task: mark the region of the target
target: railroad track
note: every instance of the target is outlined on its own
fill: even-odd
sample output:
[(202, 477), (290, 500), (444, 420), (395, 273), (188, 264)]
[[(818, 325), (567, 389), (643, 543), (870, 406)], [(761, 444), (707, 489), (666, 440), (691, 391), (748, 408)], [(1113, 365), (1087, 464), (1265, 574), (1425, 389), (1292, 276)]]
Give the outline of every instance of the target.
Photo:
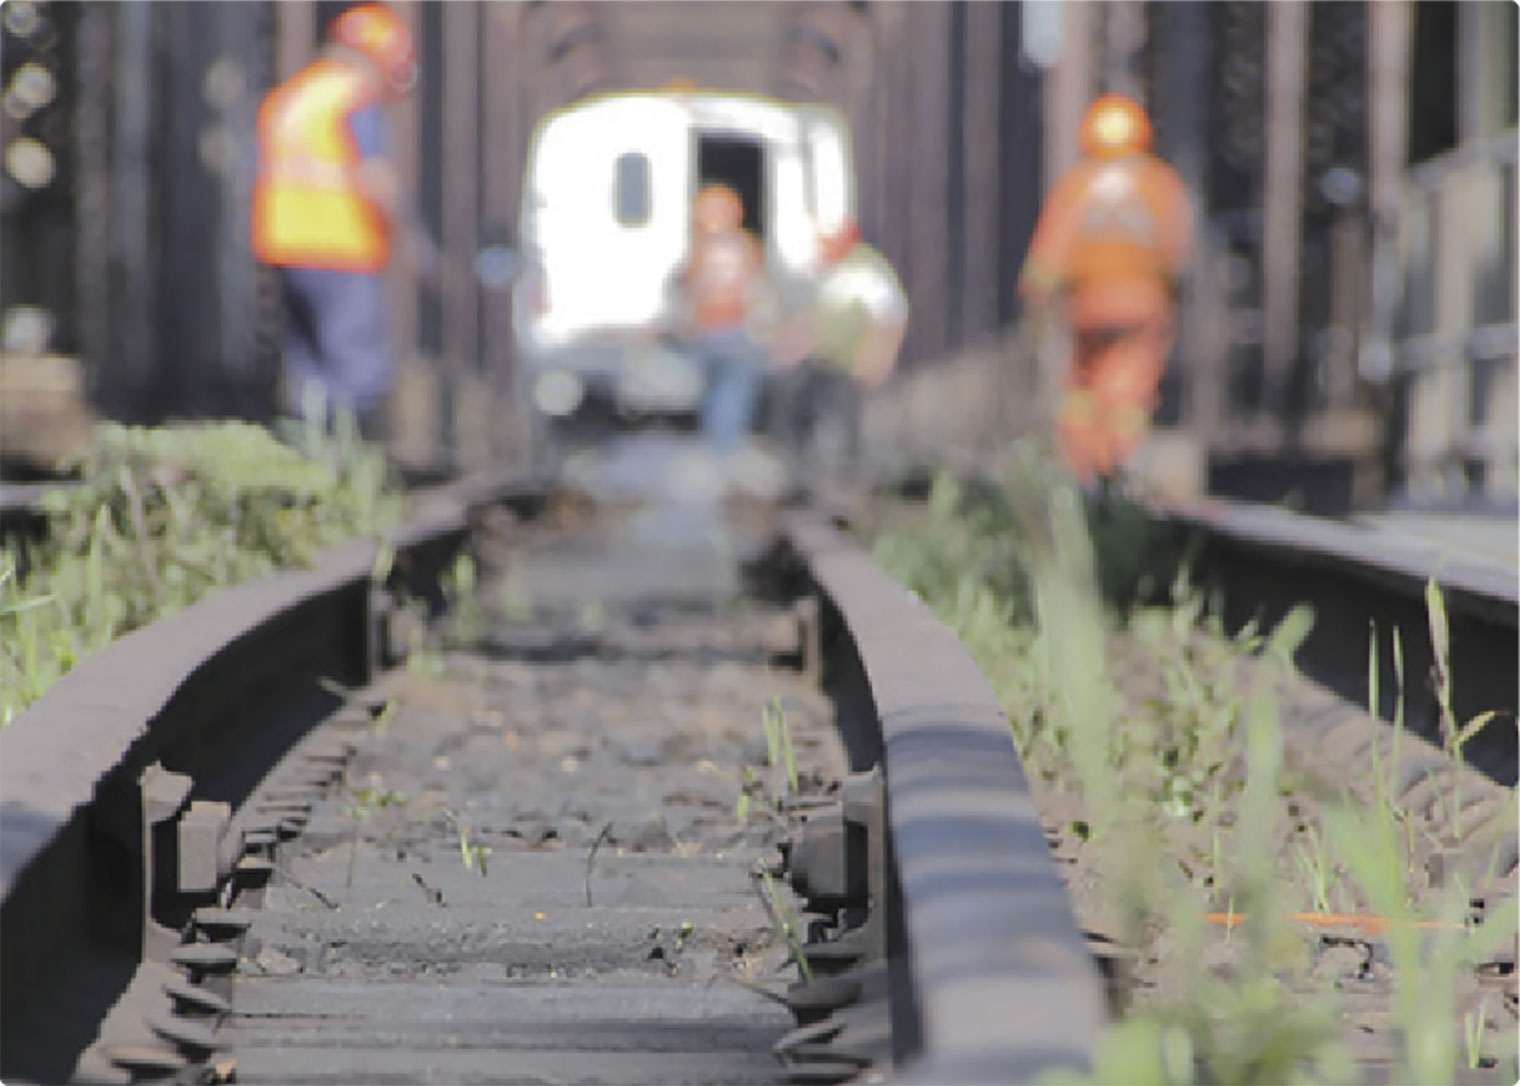
[[(1155, 523), (1169, 553), (1190, 555), (1199, 582), (1222, 593), (1228, 622), (1236, 627), (1253, 618), (1268, 626), (1281, 619), (1294, 604), (1309, 603), (1317, 619), (1302, 655), (1303, 669), (1321, 684), (1359, 705), (1367, 705), (1368, 637), (1379, 635), (1381, 689), (1402, 694), (1409, 728), (1431, 740), (1440, 741), (1439, 706), (1429, 681), (1435, 657), (1428, 629), (1426, 585), (1432, 578), (1441, 588), (1449, 624), (1449, 653), (1453, 662), (1452, 711), (1462, 722), (1489, 710), (1498, 712), (1492, 727), (1482, 730), (1464, 748), (1468, 762), (1502, 785), (1515, 786), (1520, 765), (1515, 721), (1520, 710), (1515, 661), (1520, 660), (1520, 591), (1514, 571), (1423, 540), (1381, 534), (1362, 526), (1302, 516), (1263, 506), (1216, 500), (1158, 509)], [(1395, 629), (1403, 631), (1404, 677), (1395, 673), (1390, 636)], [(1384, 700), (1384, 715), (1391, 717), (1395, 697)]]
[[(1054, 1068), (1083, 1069), (1120, 986), (1095, 918), (1072, 907), (1070, 812), (1037, 809), (1001, 708), (953, 633), (872, 563), (829, 518), (804, 511), (725, 523), (607, 510), (556, 524), (545, 494), (480, 479), (419, 496), (386, 585), (372, 585), (373, 547), (351, 545), (311, 570), (229, 590), (86, 661), (0, 736), (3, 806), (3, 1065), (5, 1081), (839, 1081), (895, 1074), (915, 1081), (1024, 1082)], [(447, 651), (413, 651), (411, 598), (443, 614), (443, 574), (466, 546), (481, 558), (484, 611)], [(1299, 702), (1307, 733), (1356, 760), (1379, 742), (1377, 726), (1336, 699)], [(503, 504), (519, 514), (509, 531), (491, 527)]]
[[(3, 734), (5, 1081), (651, 1081), (839, 1081), (873, 1065), (980, 1066), (1020, 1080), (1046, 1066), (1080, 1066), (1102, 1020), (1102, 984), (1072, 920), (992, 694), (948, 632), (825, 521), (798, 516), (781, 533), (739, 534), (714, 551), (709, 524), (667, 526), (634, 513), (581, 531), (526, 528), (484, 598), (528, 594), (497, 609), (474, 648), (408, 662), (405, 595), (441, 605), (440, 576), (500, 494), (482, 484), (425, 495), (396, 544), (396, 569), (384, 590), (370, 584), (373, 547), (354, 544), (309, 570), (234, 589), (124, 639), (79, 666)], [(795, 783), (766, 755), (766, 712), (775, 743), (784, 731)], [(946, 899), (933, 890), (947, 876), (984, 888)], [(1014, 1028), (990, 1007), (1023, 1009)], [(1035, 903), (1037, 926), (1011, 904)], [(741, 567), (764, 593), (742, 592)], [(989, 840), (988, 817), (1008, 833)]]

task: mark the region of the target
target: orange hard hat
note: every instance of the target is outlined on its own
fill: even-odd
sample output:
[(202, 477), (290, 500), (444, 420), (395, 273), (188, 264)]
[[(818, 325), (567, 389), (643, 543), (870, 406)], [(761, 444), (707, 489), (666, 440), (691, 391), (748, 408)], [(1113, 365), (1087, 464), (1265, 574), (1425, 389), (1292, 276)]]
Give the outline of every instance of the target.
[(1105, 94), (1090, 104), (1081, 121), (1080, 140), (1083, 153), (1091, 158), (1115, 158), (1148, 151), (1153, 139), (1152, 127), (1144, 109), (1132, 99), (1119, 94)]
[(693, 223), (696, 230), (702, 233), (716, 233), (741, 227), (743, 221), (744, 211), (742, 202), (734, 190), (723, 184), (714, 183), (704, 186), (695, 197), (692, 209)]
[(350, 8), (334, 19), (329, 28), (329, 40), (359, 52), (375, 64), (391, 87), (398, 93), (407, 93), (415, 82), (414, 41), (410, 30), (403, 19), (388, 7), (378, 3), (366, 2)]

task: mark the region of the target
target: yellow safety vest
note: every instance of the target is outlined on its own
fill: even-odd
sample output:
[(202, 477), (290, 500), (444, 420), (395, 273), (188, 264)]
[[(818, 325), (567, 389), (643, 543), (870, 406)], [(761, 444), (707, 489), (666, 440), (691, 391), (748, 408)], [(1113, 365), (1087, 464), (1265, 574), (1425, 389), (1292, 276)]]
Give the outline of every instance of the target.
[(375, 273), (384, 269), (389, 258), (389, 230), (384, 216), (361, 191), (356, 178), (360, 155), (346, 121), (355, 110), (374, 103), (359, 74), (338, 59), (322, 58), (307, 67), (269, 93), (257, 116), (259, 167), (254, 189), (253, 244), (255, 255), (267, 264)]
[(890, 319), (907, 320), (907, 303), (896, 275), (890, 264), (878, 251), (862, 242), (823, 274), (819, 287), (816, 314), (816, 339), (813, 355), (817, 361), (848, 372), (856, 367), (868, 330)]

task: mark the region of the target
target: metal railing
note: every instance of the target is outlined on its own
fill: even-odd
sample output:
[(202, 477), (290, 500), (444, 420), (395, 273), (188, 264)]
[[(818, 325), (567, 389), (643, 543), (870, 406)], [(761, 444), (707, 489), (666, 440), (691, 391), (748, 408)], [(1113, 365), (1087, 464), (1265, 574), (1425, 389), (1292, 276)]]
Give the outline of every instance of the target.
[(1518, 138), (1514, 128), (1498, 136), (1469, 142), (1412, 169), (1408, 175), (1399, 220), (1400, 303), (1394, 328), (1390, 377), (1395, 391), (1395, 411), (1401, 423), (1394, 435), (1396, 468), (1409, 501), (1419, 504), (1483, 501), (1509, 503), (1515, 501), (1520, 429), (1517, 425), (1517, 353), (1515, 184)]

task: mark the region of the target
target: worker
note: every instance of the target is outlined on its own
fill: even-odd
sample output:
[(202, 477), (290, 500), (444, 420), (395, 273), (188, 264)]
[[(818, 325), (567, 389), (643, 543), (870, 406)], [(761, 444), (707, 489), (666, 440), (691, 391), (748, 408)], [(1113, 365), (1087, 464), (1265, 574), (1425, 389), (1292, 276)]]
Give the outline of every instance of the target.
[(1186, 190), (1175, 170), (1150, 153), (1153, 129), (1143, 109), (1129, 98), (1109, 93), (1092, 102), (1081, 121), (1080, 142), (1084, 157), (1056, 181), (1041, 211), (1018, 287), (1028, 315), (1047, 324), (1050, 316), (1062, 317), (1072, 340), (1072, 355), (1057, 415), (1058, 440), (1067, 463), (1081, 482), (1112, 476), (1134, 452), (1147, 434), (1164, 368), (1174, 340), (1177, 288), (1191, 245), (1191, 214)]
[(412, 35), (400, 16), (378, 3), (362, 3), (343, 12), (329, 26), (327, 44), (313, 62), (269, 92), (257, 117), (258, 166), (253, 197), (253, 246), (256, 257), (279, 271), (286, 318), (282, 397), (284, 410), (296, 416), (309, 414), (315, 405), (329, 423), (338, 412), (352, 413), (366, 437), (379, 437), (394, 367), (386, 324), (385, 272), (396, 236), (404, 234), (423, 273), (434, 260), (433, 246), (404, 210), (398, 175), (388, 156), (383, 105), (405, 97), (416, 81)]
[(716, 183), (703, 186), (692, 203), (691, 252), (676, 277), (682, 336), (703, 365), (707, 386), (700, 412), (700, 427), (718, 457), (730, 461), (743, 449), (752, 426), (764, 372), (767, 340), (774, 317), (775, 304), (757, 239), (743, 227), (743, 204), (732, 188)]
[[(881, 387), (893, 371), (907, 327), (909, 307), (896, 273), (883, 256), (862, 240), (858, 224), (852, 220), (819, 237), (819, 279), (800, 332), (807, 344), (801, 350), (783, 348), (770, 382), (768, 403), (772, 435), (792, 454), (795, 470), (824, 466), (837, 470), (853, 466), (859, 457), (862, 393)], [(829, 433), (836, 436), (832, 444), (824, 438)], [(798, 326), (787, 324), (790, 335)]]

